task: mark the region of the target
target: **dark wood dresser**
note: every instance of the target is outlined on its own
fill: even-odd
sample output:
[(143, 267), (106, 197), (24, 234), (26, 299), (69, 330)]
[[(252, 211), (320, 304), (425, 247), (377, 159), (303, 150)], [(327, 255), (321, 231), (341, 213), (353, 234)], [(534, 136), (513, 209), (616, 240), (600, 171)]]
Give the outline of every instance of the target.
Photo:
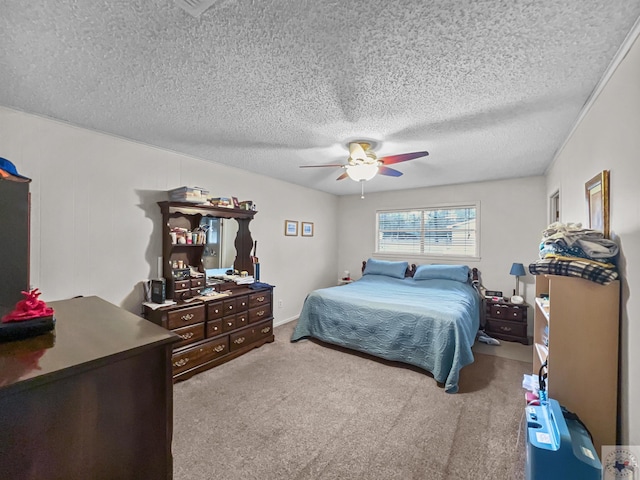
[(175, 381), (187, 379), (195, 374), (219, 365), (274, 340), (272, 308), (272, 289), (268, 288), (254, 290), (244, 286), (237, 286), (229, 296), (210, 300), (194, 300), (190, 302), (154, 309), (144, 305), (144, 314), (147, 319), (179, 335), (181, 340), (175, 344), (172, 357), (173, 375)]
[(0, 478), (16, 480), (25, 479), (106, 479), (172, 479), (172, 461), (173, 387), (170, 362), (173, 343), (179, 339), (176, 335), (97, 297), (85, 297), (48, 303), (55, 311), (56, 324), (54, 332), (24, 340), (0, 343)]
[(525, 345), (530, 344), (530, 340), (527, 335), (528, 313), (528, 304), (516, 304), (506, 301), (493, 301), (485, 298), (485, 332), (491, 336), (499, 339), (508, 341), (519, 342)]

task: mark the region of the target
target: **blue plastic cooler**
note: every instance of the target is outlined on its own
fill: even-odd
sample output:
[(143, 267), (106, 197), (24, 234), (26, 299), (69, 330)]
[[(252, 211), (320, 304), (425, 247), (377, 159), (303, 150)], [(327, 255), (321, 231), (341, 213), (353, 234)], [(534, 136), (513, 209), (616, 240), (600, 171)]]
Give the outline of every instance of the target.
[(584, 427), (578, 420), (566, 419), (558, 402), (550, 399), (539, 406), (526, 406), (527, 433), (526, 474), (526, 480), (565, 480), (569, 479), (592, 480), (600, 480), (602, 469), (601, 463), (588, 433)]

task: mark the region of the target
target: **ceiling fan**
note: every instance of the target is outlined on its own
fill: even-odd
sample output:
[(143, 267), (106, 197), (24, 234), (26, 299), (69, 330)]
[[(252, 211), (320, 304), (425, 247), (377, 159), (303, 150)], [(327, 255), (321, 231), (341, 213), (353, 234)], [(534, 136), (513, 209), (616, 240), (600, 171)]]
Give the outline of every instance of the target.
[(387, 156), (378, 158), (371, 148), (371, 144), (363, 141), (357, 141), (349, 143), (349, 150), (350, 154), (346, 164), (304, 165), (299, 168), (334, 167), (339, 167), (347, 170), (335, 180), (342, 180), (348, 177), (355, 181), (362, 182), (370, 180), (378, 174), (396, 177), (403, 175), (403, 173), (387, 166), (429, 155), (427, 151), (416, 152)]

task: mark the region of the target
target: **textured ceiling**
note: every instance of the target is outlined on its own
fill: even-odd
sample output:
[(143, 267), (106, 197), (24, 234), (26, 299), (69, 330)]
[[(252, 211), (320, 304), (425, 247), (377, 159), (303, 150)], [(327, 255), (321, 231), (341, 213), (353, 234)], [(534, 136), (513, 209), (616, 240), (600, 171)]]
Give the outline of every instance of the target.
[(220, 0), (196, 19), (168, 0), (2, 0), (0, 19), (0, 105), (45, 116), (293, 182), (340, 195), (358, 193), (360, 186), (351, 180), (335, 181), (341, 168), (299, 169), (299, 165), (341, 163), (347, 158), (347, 142), (359, 139), (373, 140), (379, 156), (428, 149), (430, 156), (393, 166), (406, 174), (397, 178), (378, 176), (365, 185), (368, 192), (542, 174), (574, 125), (581, 110), (640, 15), (640, 1), (606, 0), (374, 0), (290, 1)]

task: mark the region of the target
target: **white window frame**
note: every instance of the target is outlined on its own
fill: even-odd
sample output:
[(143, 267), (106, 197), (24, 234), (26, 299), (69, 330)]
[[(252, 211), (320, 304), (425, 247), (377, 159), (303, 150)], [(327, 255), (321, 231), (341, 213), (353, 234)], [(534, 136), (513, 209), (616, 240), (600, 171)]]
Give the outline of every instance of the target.
[[(421, 207), (414, 207), (391, 209), (378, 209), (375, 213), (375, 257), (393, 260), (394, 259), (407, 260), (407, 259), (441, 261), (479, 261), (481, 258), (481, 212), (479, 200), (472, 202), (448, 203), (430, 205)], [(402, 252), (379, 252), (379, 213), (385, 213), (404, 212), (420, 210), (437, 210), (458, 209), (460, 208), (475, 208), (476, 212), (476, 234), (475, 253), (472, 255), (450, 255), (444, 254), (440, 255), (431, 253), (427, 253), (418, 254)]]

